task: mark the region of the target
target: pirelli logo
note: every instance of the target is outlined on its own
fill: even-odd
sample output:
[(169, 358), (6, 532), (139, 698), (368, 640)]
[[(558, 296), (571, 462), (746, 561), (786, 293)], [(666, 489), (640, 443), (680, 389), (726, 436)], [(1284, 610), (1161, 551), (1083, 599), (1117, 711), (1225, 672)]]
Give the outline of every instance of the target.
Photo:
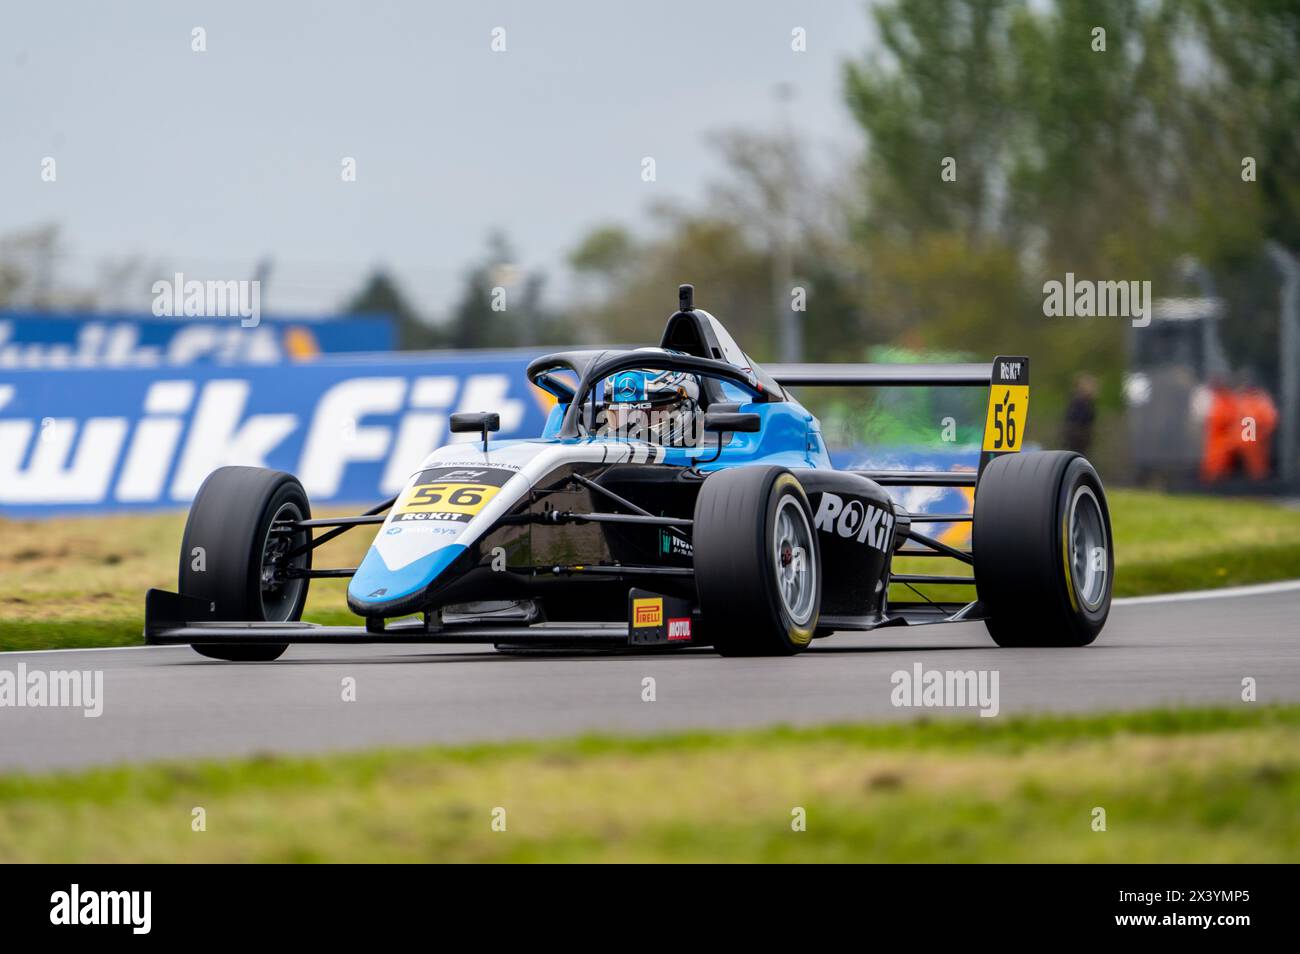
[(660, 627), (663, 622), (663, 598), (646, 598), (633, 600), (633, 628)]

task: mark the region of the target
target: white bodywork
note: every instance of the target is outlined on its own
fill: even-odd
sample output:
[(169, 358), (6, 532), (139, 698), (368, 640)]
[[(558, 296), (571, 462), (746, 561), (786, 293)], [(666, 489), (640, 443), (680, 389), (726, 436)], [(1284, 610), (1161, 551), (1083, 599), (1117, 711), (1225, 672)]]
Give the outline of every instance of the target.
[(395, 504), (376, 536), (373, 547), (389, 570), (397, 570), (452, 544), (470, 544), (490, 528), (539, 482), (560, 465), (578, 462), (655, 464), (664, 461), (665, 447), (644, 443), (604, 441), (566, 442), (523, 440), (490, 445), (486, 452), (479, 445), (457, 444), (445, 446), (428, 455), (408, 481), (399, 502), (409, 493), (423, 471), (433, 468), (456, 467), (507, 470), (515, 473), (468, 523), (435, 521), (401, 522), (400, 532), (391, 533), (400, 508)]

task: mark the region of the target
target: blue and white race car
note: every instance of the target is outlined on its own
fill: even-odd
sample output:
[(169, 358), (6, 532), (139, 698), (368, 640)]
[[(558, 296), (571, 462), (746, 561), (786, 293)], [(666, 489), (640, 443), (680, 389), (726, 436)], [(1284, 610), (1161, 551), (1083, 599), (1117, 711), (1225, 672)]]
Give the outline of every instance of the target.
[[(557, 400), (541, 436), (493, 443), (499, 417), (490, 411), (453, 415), (450, 430), (479, 437), (430, 452), (397, 496), (358, 516), (313, 519), (303, 486), (290, 474), (261, 468), (223, 467), (211, 473), (194, 499), (183, 536), (178, 594), (152, 589), (146, 598), (146, 642), (191, 645), (203, 655), (227, 660), (272, 661), (291, 643), (487, 643), (512, 652), (590, 648), (710, 646), (723, 655), (789, 655), (834, 632), (923, 623), (982, 620), (1001, 646), (1083, 646), (1093, 641), (1109, 615), (1114, 563), (1108, 507), (1101, 481), (1088, 461), (1073, 452), (1021, 452), (1028, 410), (1028, 359), (998, 356), (990, 364), (757, 366), (715, 317), (694, 306), (691, 286), (683, 284), (658, 348), (550, 353), (529, 364), (528, 379)], [(791, 387), (974, 386), (990, 388), (978, 470), (929, 472), (834, 470), (818, 420), (795, 399)], [(311, 578), (349, 577), (348, 606), (365, 624), (333, 628), (300, 621)], [(892, 499), (890, 487), (975, 487), (973, 513), (911, 514)], [(356, 568), (316, 568), (311, 555), (320, 544), (358, 525), (379, 525), (373, 544)], [(952, 558), (972, 567), (970, 575), (944, 576), (894, 572), (899, 552)], [(890, 600), (891, 583), (970, 586), (969, 599), (958, 602)], [(933, 524), (972, 521), (970, 550), (954, 547), (923, 531)]]

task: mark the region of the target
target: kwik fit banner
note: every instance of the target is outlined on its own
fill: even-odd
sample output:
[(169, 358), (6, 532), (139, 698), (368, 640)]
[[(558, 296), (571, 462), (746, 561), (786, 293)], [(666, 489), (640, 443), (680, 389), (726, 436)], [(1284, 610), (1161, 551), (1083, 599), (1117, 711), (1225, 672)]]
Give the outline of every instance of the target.
[(324, 357), (314, 362), (232, 367), (210, 366), (50, 371), (0, 369), (0, 517), (185, 506), (211, 469), (227, 464), (265, 466), (292, 472), (301, 479), (313, 503), (376, 502), (398, 490), (426, 453), (452, 439), (447, 426), (451, 412), (488, 410), (501, 414), (501, 429), (493, 439), (536, 436), (542, 429), (551, 400), (527, 383), (524, 373), (530, 354), (462, 353)]
[(331, 317), (261, 318), (253, 327), (229, 318), (176, 317), (157, 318), (148, 316), (0, 311), (0, 370), (12, 368), (52, 369), (63, 368), (176, 366), (211, 362), (264, 364), (316, 358), (319, 354), (390, 351), (395, 343), (392, 319), (381, 315)]

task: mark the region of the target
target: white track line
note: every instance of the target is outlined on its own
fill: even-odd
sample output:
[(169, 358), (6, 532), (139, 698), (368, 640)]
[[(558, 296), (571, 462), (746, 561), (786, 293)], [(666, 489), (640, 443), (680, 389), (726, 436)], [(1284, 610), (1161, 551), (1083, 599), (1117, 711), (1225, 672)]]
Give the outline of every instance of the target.
[(1178, 602), (1263, 595), (1300, 590), (1300, 580), (1289, 580), (1272, 583), (1177, 593), (1113, 599), (1115, 605), (1133, 605)]
[[(1300, 580), (1290, 580), (1272, 583), (1136, 597), (1118, 598), (1113, 600), (1113, 605), (1134, 605), (1168, 603), (1265, 595), (1300, 590)], [(36, 655), (60, 653), (112, 652), (149, 650), (164, 650), (188, 648), (182, 645), (163, 646), (137, 646), (74, 648), (47, 650), (25, 650), (0, 653), (0, 657), (14, 655)]]
[(98, 647), (72, 648), (41, 650), (16, 650), (0, 653), (0, 657), (11, 655), (34, 655), (60, 653), (110, 652), (188, 648), (186, 644), (180, 645), (141, 645), (110, 647)]

